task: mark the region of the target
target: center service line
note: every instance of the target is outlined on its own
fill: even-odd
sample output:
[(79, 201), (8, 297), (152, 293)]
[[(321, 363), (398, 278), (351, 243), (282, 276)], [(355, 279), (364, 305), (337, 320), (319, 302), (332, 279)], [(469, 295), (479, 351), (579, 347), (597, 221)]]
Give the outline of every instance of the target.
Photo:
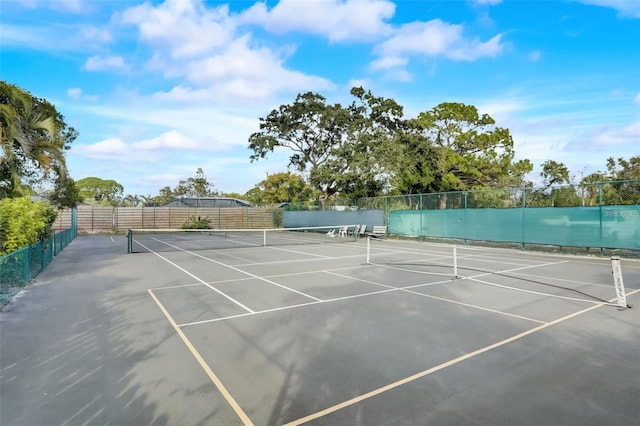
[(181, 248), (165, 242), (161, 241), (160, 242), (176, 249), (211, 262), (223, 266), (251, 277), (265, 282), (285, 289), (290, 291), (301, 295), (319, 302), (322, 300), (313, 296), (297, 290), (288, 287), (269, 280), (263, 277), (258, 276), (242, 270), (233, 266), (220, 262), (215, 260)]
[(216, 292), (234, 303), (250, 313), (256, 312), (225, 293), (212, 286), (203, 280), (173, 262), (147, 247), (140, 243), (137, 243), (158, 257), (163, 260), (185, 273), (199, 282), (204, 285), (208, 287)]

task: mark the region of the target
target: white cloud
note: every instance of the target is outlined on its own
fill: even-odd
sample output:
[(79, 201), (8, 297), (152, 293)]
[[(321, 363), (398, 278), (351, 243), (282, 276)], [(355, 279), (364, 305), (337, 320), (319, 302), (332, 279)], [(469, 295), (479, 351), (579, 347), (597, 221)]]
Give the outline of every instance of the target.
[(119, 138), (111, 138), (88, 145), (77, 145), (73, 149), (75, 153), (91, 159), (107, 160), (119, 163), (142, 162), (153, 162), (165, 157), (174, 151), (178, 152), (200, 150), (202, 146), (190, 138), (175, 131), (170, 131), (153, 138), (127, 143)]
[(614, 127), (606, 127), (594, 128), (589, 135), (583, 135), (586, 144), (596, 148), (599, 147), (612, 147), (628, 145), (634, 145), (638, 150), (638, 138), (640, 138), (640, 120), (628, 126), (620, 128)]
[(92, 71), (100, 71), (108, 69), (116, 69), (123, 70), (128, 68), (128, 67), (123, 58), (119, 56), (111, 56), (105, 57), (93, 56), (88, 58), (83, 67), (85, 70)]
[(148, 3), (128, 9), (120, 15), (120, 22), (138, 27), (141, 42), (151, 48), (151, 54), (146, 66), (147, 70), (159, 71), (166, 77), (186, 80), (169, 90), (154, 94), (155, 99), (185, 101), (222, 101), (234, 104), (251, 103), (268, 98), (280, 92), (295, 93), (306, 90), (332, 89), (334, 84), (323, 78), (308, 75), (287, 69), (284, 65), (285, 60), (295, 51), (290, 45), (273, 50), (254, 42), (250, 34), (237, 34), (236, 17), (230, 17), (227, 5), (208, 9), (202, 1), (194, 0), (187, 1), (169, 0), (155, 7)]
[(226, 50), (217, 54), (192, 62), (185, 68), (188, 80), (197, 85), (209, 88), (220, 97), (230, 99), (237, 97), (244, 99), (260, 99), (268, 97), (279, 91), (288, 91), (292, 88), (303, 90), (331, 89), (334, 85), (329, 81), (319, 77), (310, 76), (284, 68), (282, 64), (283, 60), (267, 49), (251, 49), (248, 45), (248, 37), (243, 37), (229, 44)]
[(195, 150), (200, 148), (200, 145), (191, 139), (175, 131), (172, 131), (162, 134), (156, 138), (135, 142), (131, 145), (134, 150), (146, 151), (150, 151), (162, 149), (189, 150)]
[(375, 70), (381, 70), (399, 67), (403, 67), (407, 65), (408, 59), (403, 57), (393, 56), (387, 56), (380, 59), (373, 61), (370, 65), (370, 69)]
[(576, 0), (582, 3), (591, 5), (598, 6), (606, 7), (614, 9), (619, 12), (620, 15), (624, 17), (636, 18), (640, 18), (640, 3), (636, 0)]
[(245, 107), (235, 111), (223, 112), (221, 108), (213, 108), (207, 105), (187, 105), (179, 104), (172, 108), (162, 107), (173, 103), (163, 102), (161, 107), (158, 102), (152, 99), (149, 103), (133, 100), (130, 107), (123, 105), (111, 107), (100, 105), (83, 106), (83, 111), (94, 115), (102, 120), (121, 122), (119, 133), (121, 138), (134, 141), (140, 138), (140, 129), (157, 134), (176, 132), (192, 141), (196, 141), (198, 150), (209, 152), (224, 151), (240, 146), (246, 147), (250, 134), (258, 130), (258, 117), (265, 114), (266, 108), (260, 107), (255, 110)]
[(378, 50), (383, 57), (398, 57), (405, 55), (443, 56), (453, 60), (468, 61), (473, 61), (483, 57), (494, 57), (501, 53), (503, 49), (501, 42), (502, 35), (498, 34), (486, 42), (482, 42), (476, 39), (465, 39), (463, 35), (463, 26), (459, 25), (446, 23), (438, 19), (425, 22), (415, 22), (404, 25), (397, 30), (394, 36), (379, 45)]
[[(35, 9), (45, 7), (57, 11), (75, 13), (86, 13), (91, 10), (90, 2), (83, 0), (58, 0), (54, 1), (48, 0), (18, 0), (23, 7), (31, 9)], [(0, 0), (1, 1), (8, 1), (6, 0)]]
[(131, 161), (136, 161), (136, 159), (128, 153), (127, 145), (120, 138), (111, 138), (89, 145), (77, 145), (72, 148), (72, 151), (85, 157), (93, 159), (108, 160), (112, 160), (116, 159), (124, 162)]
[(75, 13), (84, 13), (88, 11), (88, 2), (81, 0), (58, 0), (54, 2), (48, 2), (46, 3), (51, 4), (54, 9)]
[(84, 94), (81, 88), (69, 88), (67, 91), (67, 96), (72, 99), (77, 100), (83, 100), (94, 101), (98, 99), (98, 96), (94, 95), (88, 95)]
[(94, 42), (97, 44), (103, 44), (108, 43), (112, 41), (112, 34), (107, 30), (101, 28), (90, 26), (80, 26), (78, 30), (79, 32), (78, 37), (86, 42)]
[(121, 22), (125, 24), (132, 24), (138, 27), (141, 40), (149, 44), (158, 51), (167, 52), (169, 57), (176, 59), (192, 58), (210, 52), (214, 49), (223, 47), (232, 40), (235, 29), (234, 21), (229, 17), (228, 6), (224, 5), (217, 8), (206, 8), (200, 0), (168, 0), (156, 7), (148, 3), (128, 9), (121, 14)]
[(639, 93), (635, 96), (634, 101), (634, 103), (640, 105), (640, 93)]
[(334, 42), (347, 41), (360, 41), (375, 40), (391, 32), (391, 26), (383, 21), (392, 18), (395, 13), (395, 4), (387, 0), (335, 0), (315, 1), (281, 0), (269, 11), (265, 3), (257, 3), (239, 16), (240, 23), (263, 25), (267, 31), (281, 34), (295, 31), (323, 36)]

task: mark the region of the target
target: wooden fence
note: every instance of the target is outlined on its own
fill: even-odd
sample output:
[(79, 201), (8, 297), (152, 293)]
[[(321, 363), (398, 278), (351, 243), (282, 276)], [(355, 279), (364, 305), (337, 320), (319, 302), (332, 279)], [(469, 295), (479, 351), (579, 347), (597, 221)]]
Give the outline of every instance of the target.
[[(78, 233), (84, 234), (91, 233), (126, 233), (128, 229), (152, 229), (156, 228), (171, 229), (182, 228), (184, 224), (198, 218), (209, 220), (210, 227), (216, 229), (257, 229), (272, 228), (281, 226), (282, 212), (272, 209), (239, 207), (221, 208), (187, 207), (116, 207), (78, 206), (77, 211), (77, 221)], [(53, 226), (56, 231), (71, 227), (71, 210), (62, 210)]]

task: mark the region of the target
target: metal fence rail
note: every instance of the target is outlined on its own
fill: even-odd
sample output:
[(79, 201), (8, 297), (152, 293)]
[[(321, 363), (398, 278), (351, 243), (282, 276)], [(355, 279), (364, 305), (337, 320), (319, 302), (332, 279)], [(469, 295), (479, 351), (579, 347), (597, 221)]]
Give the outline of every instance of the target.
[(559, 186), (544, 188), (503, 188), (484, 190), (473, 190), (377, 197), (357, 199), (355, 205), (361, 209), (383, 209), (387, 211), (398, 210), (435, 210), (477, 208), (511, 208), (534, 207), (565, 207), (631, 205), (640, 204), (640, 179), (638, 180), (626, 180)]

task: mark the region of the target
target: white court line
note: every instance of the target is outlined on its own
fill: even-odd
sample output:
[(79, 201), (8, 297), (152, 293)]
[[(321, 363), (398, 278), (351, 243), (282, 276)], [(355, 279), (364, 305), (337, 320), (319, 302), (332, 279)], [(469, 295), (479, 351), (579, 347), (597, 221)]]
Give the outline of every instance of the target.
[[(321, 273), (327, 271), (335, 271), (357, 269), (366, 268), (370, 265), (362, 265), (358, 266), (351, 266), (339, 268), (333, 268), (329, 270), (324, 269), (307, 271), (282, 274), (266, 275), (262, 278), (276, 278)], [(242, 281), (246, 281), (254, 279), (253, 277), (247, 277), (243, 278), (237, 278), (224, 280), (208, 281), (209, 284), (214, 285), (220, 283), (229, 283)], [(151, 288), (151, 290), (161, 290), (172, 289), (195, 286), (201, 286), (203, 283), (192, 283), (188, 284)], [(258, 263), (254, 264), (234, 265), (235, 266), (240, 266), (263, 265), (263, 263)], [(316, 259), (306, 259), (302, 261), (319, 261)], [(272, 262), (276, 264), (281, 262)]]
[[(396, 267), (390, 265), (386, 265), (374, 263), (371, 263), (371, 265), (388, 269), (420, 274), (428, 275), (441, 276), (452, 276), (454, 273), (436, 273), (424, 271), (418, 271), (406, 268)], [(433, 266), (452, 267), (449, 265), (443, 264), (441, 265), (433, 265)], [(426, 266), (430, 266), (432, 265), (423, 265)]]
[(291, 309), (323, 303), (323, 301), (315, 301), (299, 304), (286, 306), (282, 307), (272, 308), (264, 310), (251, 313), (237, 314), (224, 317), (207, 320), (196, 321), (187, 323), (179, 324), (178, 327), (184, 327), (208, 323), (217, 322), (225, 320), (233, 319), (267, 313), (281, 311)]
[[(533, 294), (549, 297), (561, 299), (588, 303), (597, 304), (605, 303), (600, 300), (594, 300), (584, 299), (566, 296), (556, 295), (548, 293), (535, 291), (493, 283), (487, 281), (481, 280), (471, 277), (467, 277), (467, 279), (483, 284), (515, 291)], [(617, 306), (617, 304), (610, 304), (613, 306)]]
[[(498, 348), (555, 325), (581, 315), (605, 305), (605, 302), (590, 307), (533, 328), (493, 344), (484, 347), (420, 372), (384, 386), (348, 400), (291, 422), (284, 426), (297, 426), (325, 416), (358, 403), (422, 378), (466, 360)], [(628, 294), (630, 295), (639, 292), (639, 289)], [(610, 299), (611, 302), (616, 299)]]
[[(591, 300), (558, 295), (519, 288), (510, 286), (502, 285), (478, 279), (480, 277), (509, 273), (526, 269), (568, 263), (568, 259), (567, 261), (553, 262), (525, 267), (492, 272), (485, 273), (468, 277), (460, 276), (461, 279), (468, 279), (482, 284), (521, 292), (561, 299), (595, 304), (604, 303), (600, 300)], [(617, 304), (610, 304), (613, 306), (617, 306)], [(539, 285), (546, 285), (542, 283)], [(567, 291), (571, 291), (568, 288)]]
[(506, 312), (471, 304), (466, 303), (450, 299), (444, 298), (439, 297), (410, 290), (406, 289), (402, 289), (406, 292), (420, 296), (451, 303), (456, 304), (463, 306), (498, 314), (512, 317), (542, 324), (546, 324), (546, 322), (531, 318)]
[[(552, 262), (534, 265), (530, 265), (524, 266), (517, 268), (512, 268), (500, 271), (496, 271), (484, 272), (480, 274), (467, 277), (460, 277), (463, 278), (470, 278), (470, 279), (487, 276), (501, 274), (514, 272), (529, 269), (547, 266), (557, 265), (566, 263), (569, 261), (561, 261), (557, 262)], [(460, 268), (463, 269), (465, 268)]]
[(396, 287), (389, 285), (372, 281), (359, 278), (346, 275), (335, 272), (332, 270), (325, 270), (327, 271), (322, 271), (322, 272), (353, 280), (375, 285), (387, 288), (395, 289), (399, 289)]
[[(253, 312), (249, 314), (241, 314), (188, 323), (180, 324), (179, 327), (204, 324), (242, 317), (246, 316), (257, 315), (270, 312), (279, 311), (307, 306), (316, 304), (320, 302), (325, 303), (340, 301), (355, 298), (364, 297), (396, 291), (405, 291), (412, 293), (411, 289), (446, 283), (453, 281), (447, 280), (423, 284), (419, 284), (403, 287), (395, 287), (380, 283), (373, 282), (335, 273), (334, 270), (325, 270), (323, 271), (314, 271), (313, 273), (321, 272), (330, 273), (340, 276), (381, 286), (388, 288), (380, 291), (364, 293), (336, 298), (320, 300), (319, 299), (315, 302), (294, 305)], [(478, 309), (502, 314), (508, 316), (514, 317), (540, 323), (541, 321), (504, 312), (492, 310), (488, 308), (484, 308), (479, 306), (469, 305)], [(311, 272), (303, 272), (293, 274), (279, 275), (279, 276), (307, 274)], [(520, 270), (528, 268), (532, 268), (540, 265), (517, 268), (513, 270)], [(451, 303), (463, 304), (464, 303), (450, 300)], [(354, 269), (358, 267), (340, 268), (343, 269)], [(477, 276), (491, 275), (489, 274), (481, 274)], [(415, 293), (423, 296), (427, 296), (420, 293)], [(435, 296), (428, 296), (429, 297), (436, 298)], [(370, 266), (366, 264), (364, 267)]]
[(406, 287), (400, 287), (398, 288), (384, 284), (374, 282), (351, 277), (350, 276), (329, 272), (335, 275), (360, 281), (385, 287), (394, 288), (400, 291), (433, 299), (447, 302), (494, 313), (538, 323), (545, 323), (545, 322), (527, 317), (493, 309), (445, 298), (430, 295), (411, 290), (414, 288), (430, 286), (437, 284), (441, 284), (451, 282), (450, 280), (434, 283), (419, 284)]
[(223, 292), (210, 285), (198, 277), (166, 258), (156, 252), (149, 249), (149, 248), (138, 242), (141, 246), (148, 250), (160, 258), (183, 272), (202, 284), (208, 287), (217, 293), (221, 295), (231, 301), (245, 310), (249, 312), (254, 312), (254, 311), (240, 302)]
[(400, 290), (397, 287), (388, 289), (372, 292), (340, 297), (336, 298), (322, 300), (300, 304), (268, 309), (251, 313), (240, 314), (200, 321), (182, 324), (178, 327), (183, 327), (222, 321), (237, 318), (258, 315), (273, 312), (281, 311), (320, 304), (325, 304), (351, 299), (387, 293)]
[[(497, 260), (490, 260), (490, 258), (484, 257), (479, 258), (478, 256), (474, 255), (462, 255), (458, 254), (457, 259), (461, 259), (480, 262), (489, 264), (490, 263), (505, 265), (533, 266), (541, 266), (538, 264), (531, 264), (531, 262), (527, 263), (521, 262), (515, 262), (520, 259), (508, 259), (512, 261), (507, 261), (505, 257)], [(459, 269), (465, 269), (465, 267), (458, 265)], [(534, 262), (539, 262), (538, 260)]]
[(149, 293), (178, 335), (201, 367), (205, 372), (214, 385), (222, 395), (233, 410), (240, 419), (244, 425), (253, 425), (253, 423), (226, 388), (222, 382), (213, 371), (210, 366), (206, 363), (204, 359), (187, 337), (185, 333), (181, 330), (164, 306), (160, 302), (152, 291), (148, 290)]
[[(581, 281), (565, 279), (554, 277), (543, 275), (538, 275), (519, 273), (512, 274), (519, 277), (542, 278), (562, 282), (570, 283), (575, 284), (580, 284), (592, 286), (596, 286), (605, 288), (609, 288), (612, 286), (606, 284), (592, 283)], [(609, 267), (611, 266), (609, 263)]]
[[(317, 301), (322, 300), (313, 296), (288, 287), (269, 280), (265, 278), (259, 276), (242, 270), (231, 265), (228, 265), (219, 261), (215, 260), (181, 248), (165, 242), (159, 241), (164, 244), (174, 248), (178, 250), (200, 258), (219, 265), (233, 270), (240, 273), (247, 275), (256, 279), (281, 288)], [(213, 289), (213, 287), (207, 284), (203, 281), (196, 277), (191, 274), (190, 275), (203, 283)]]
[[(233, 265), (238, 267), (251, 266), (264, 266), (282, 264), (291, 264), (303, 262), (317, 262), (320, 260), (329, 260), (336, 259), (336, 260), (352, 258), (366, 258), (361, 253), (356, 255), (336, 256), (326, 256), (321, 259), (311, 258), (303, 259), (285, 260), (269, 261), (259, 262), (255, 262), (247, 261), (251, 263)], [(308, 253), (294, 251), (294, 253), (306, 254)]]
[[(188, 287), (201, 286), (204, 284), (200, 283), (190, 283), (192, 284), (187, 284), (170, 286), (151, 288), (150, 290), (158, 291), (165, 290), (181, 288)], [(251, 278), (244, 278), (246, 279), (241, 279), (243, 280), (247, 280)]]
[(233, 255), (229, 253), (228, 254), (228, 250), (220, 250), (215, 253), (217, 253), (227, 257), (245, 262), (251, 262), (251, 260), (238, 256)]
[(297, 254), (301, 254), (309, 256), (313, 256), (323, 258), (331, 258), (331, 256), (328, 256), (311, 253), (303, 252), (297, 250), (285, 249), (280, 247), (276, 247), (268, 246), (265, 248), (269, 248), (269, 249), (281, 251), (293, 253)]
[[(152, 288), (150, 289), (155, 291), (159, 290), (163, 290), (183, 288), (184, 287), (201, 286), (204, 284), (200, 283), (192, 283), (190, 284), (179, 285), (160, 287)], [(229, 283), (243, 281), (248, 281), (254, 279), (250, 277), (244, 278), (239, 278), (224, 280), (214, 281), (210, 281), (207, 283), (213, 285), (221, 283)]]

